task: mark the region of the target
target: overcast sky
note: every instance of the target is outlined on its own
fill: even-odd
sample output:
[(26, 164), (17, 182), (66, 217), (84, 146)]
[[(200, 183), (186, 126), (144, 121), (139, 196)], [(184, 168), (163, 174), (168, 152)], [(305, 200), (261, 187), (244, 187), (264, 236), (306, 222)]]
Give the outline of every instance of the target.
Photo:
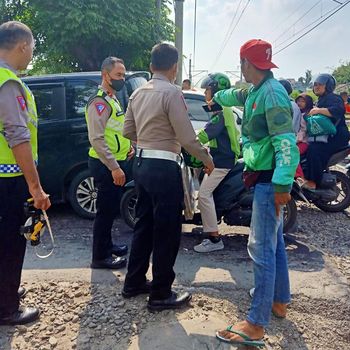
[[(217, 56), (230, 29), (234, 27), (248, 0), (197, 0), (197, 27), (195, 61), (195, 70), (223, 71), (239, 69), (239, 48), (246, 41), (253, 38), (260, 38), (271, 42), (273, 46), (273, 53), (281, 49), (308, 29), (312, 27), (311, 23), (316, 24), (321, 16), (326, 17), (327, 12), (339, 6), (334, 0), (251, 0), (248, 5), (237, 26), (233, 31), (225, 48), (217, 60)], [(296, 78), (305, 75), (306, 69), (311, 69), (313, 74), (324, 72), (331, 72), (334, 67), (340, 65), (340, 61), (350, 61), (350, 4), (349, 4), (303, 38), (283, 51), (273, 56), (273, 61), (280, 68), (275, 70), (275, 77)], [(194, 8), (195, 0), (184, 0), (184, 47), (183, 54), (188, 57), (193, 56), (194, 32)], [(183, 73), (184, 79), (188, 70), (188, 60), (185, 60), (186, 69)], [(241, 5), (232, 26), (230, 27), (240, 2)], [(338, 0), (343, 3), (347, 0)], [(194, 78), (194, 83), (199, 78)], [(303, 30), (307, 25), (311, 26)]]

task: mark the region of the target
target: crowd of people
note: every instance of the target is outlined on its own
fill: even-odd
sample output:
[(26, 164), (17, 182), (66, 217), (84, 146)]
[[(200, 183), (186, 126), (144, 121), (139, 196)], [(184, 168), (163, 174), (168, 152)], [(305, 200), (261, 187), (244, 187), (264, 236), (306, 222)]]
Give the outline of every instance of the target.
[[(248, 251), (254, 266), (254, 285), (250, 310), (245, 320), (216, 333), (217, 338), (225, 342), (263, 347), (264, 328), (270, 323), (271, 314), (283, 319), (287, 314), (287, 307), (291, 300), (287, 259), (283, 236), (283, 207), (291, 199), (290, 192), (295, 177), (300, 178), (306, 190), (316, 191), (329, 157), (335, 152), (348, 144), (349, 135), (344, 116), (347, 100), (334, 93), (336, 81), (330, 74), (320, 74), (314, 82), (313, 90), (318, 98), (315, 107), (311, 97), (305, 93), (298, 96), (294, 102), (290, 98), (291, 88), (289, 82), (276, 80), (273, 75), (272, 48), (268, 42), (253, 38), (241, 46), (240, 57), (242, 74), (251, 87), (246, 89), (233, 89), (228, 77), (221, 73), (209, 74), (202, 84), (211, 117), (205, 128), (196, 133), (191, 124), (181, 90), (174, 85), (179, 57), (177, 49), (169, 44), (161, 43), (154, 46), (151, 52), (151, 65), (152, 79), (132, 94), (125, 113), (115, 94), (124, 87), (126, 67), (122, 58), (106, 57), (101, 66), (102, 81), (95, 95), (91, 97), (86, 107), (86, 118), (91, 146), (88, 157), (89, 167), (98, 187), (97, 212), (93, 227), (93, 239), (92, 268), (119, 269), (128, 265), (122, 294), (126, 299), (142, 294), (150, 294), (146, 306), (153, 311), (179, 308), (188, 304), (191, 299), (191, 293), (176, 293), (172, 287), (175, 277), (174, 265), (180, 245), (182, 217), (183, 189), (180, 165), (182, 148), (202, 162), (205, 173), (199, 192), (199, 204), (206, 238), (193, 249), (200, 254), (225, 248), (218, 229), (213, 192), (235, 165), (242, 152), (245, 165), (243, 179), (246, 186), (254, 189), (253, 213), (248, 245)], [(46, 210), (50, 205), (49, 196), (42, 190), (36, 169), (37, 157), (37, 115), (34, 98), (29, 90), (17, 76), (17, 72), (26, 68), (33, 56), (34, 38), (29, 28), (20, 22), (8, 22), (0, 25), (0, 195), (3, 204), (0, 208), (0, 324), (26, 324), (38, 318), (39, 309), (20, 306), (20, 281), (25, 249), (25, 239), (20, 233), (20, 227), (23, 223), (23, 204), (29, 196), (33, 197), (35, 208)], [(131, 176), (135, 180), (138, 197), (136, 212), (137, 218), (128, 263), (125, 257), (129, 248), (124, 244), (113, 245), (111, 234), (112, 223), (118, 214), (122, 187)], [(241, 135), (234, 121), (231, 105), (244, 107)], [(318, 120), (323, 126), (330, 122), (335, 131), (330, 127), (321, 134), (312, 134), (309, 124)], [(307, 155), (308, 165), (305, 175), (299, 164), (300, 155)], [(152, 282), (145, 279), (152, 255)], [(191, 89), (190, 82), (184, 88)], [(240, 149), (240, 136), (243, 144)]]

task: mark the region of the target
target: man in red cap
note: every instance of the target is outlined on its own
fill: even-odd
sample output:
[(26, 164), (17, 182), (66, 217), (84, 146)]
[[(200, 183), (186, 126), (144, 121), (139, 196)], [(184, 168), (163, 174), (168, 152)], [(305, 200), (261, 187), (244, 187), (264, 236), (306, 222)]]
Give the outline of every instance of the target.
[(264, 327), (269, 324), (271, 312), (276, 316), (282, 318), (286, 317), (287, 305), (290, 301), (290, 292), (287, 260), (283, 236), (283, 207), (291, 198), (290, 193), (296, 168), (299, 161), (299, 154), (292, 125), (292, 107), (285, 89), (273, 76), (270, 68), (278, 68), (272, 61), (272, 48), (270, 43), (259, 39), (253, 39), (245, 43), (240, 49), (241, 69), (245, 80), (253, 85), (248, 89), (230, 89), (217, 92), (210, 104), (216, 102), (223, 106), (244, 106), (244, 113), (242, 125), (243, 155), (246, 167), (244, 175), (244, 180), (247, 187), (254, 187), (254, 197), (251, 230), (248, 245), (248, 252), (254, 263), (254, 275), (255, 285), (251, 307), (247, 319), (216, 334), (220, 340), (236, 344), (241, 344), (255, 346), (263, 346)]

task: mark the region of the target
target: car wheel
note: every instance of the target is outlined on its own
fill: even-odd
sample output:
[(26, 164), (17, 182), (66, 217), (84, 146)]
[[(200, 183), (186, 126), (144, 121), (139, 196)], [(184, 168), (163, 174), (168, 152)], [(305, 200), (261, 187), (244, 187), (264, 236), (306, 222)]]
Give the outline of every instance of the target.
[(94, 180), (89, 170), (84, 170), (76, 175), (73, 179), (69, 187), (68, 194), (68, 199), (74, 211), (80, 216), (84, 218), (92, 219), (95, 217), (96, 211), (97, 188), (95, 187)]
[(133, 188), (126, 191), (121, 199), (120, 208), (121, 215), (127, 225), (132, 229), (134, 229), (136, 222), (136, 213), (137, 195), (136, 190)]

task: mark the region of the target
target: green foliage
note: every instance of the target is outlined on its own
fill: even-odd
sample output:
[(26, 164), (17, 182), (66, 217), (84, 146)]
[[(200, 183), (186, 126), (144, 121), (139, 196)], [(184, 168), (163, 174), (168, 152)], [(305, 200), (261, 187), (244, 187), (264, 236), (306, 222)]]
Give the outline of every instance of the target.
[(304, 89), (307, 89), (309, 86), (312, 80), (312, 71), (310, 70), (306, 70), (305, 75), (304, 77), (300, 77), (298, 78), (298, 82), (302, 85)]
[[(123, 58), (128, 70), (148, 69), (151, 48), (158, 41), (173, 40), (174, 28), (173, 23), (168, 19), (169, 9), (167, 5), (168, 1), (163, 1), (160, 19), (156, 16), (156, 0), (44, 0), (17, 1), (6, 0), (0, 9), (4, 11), (0, 17), (2, 21), (12, 19), (23, 21), (31, 27), (36, 39), (36, 47), (33, 72), (38, 73), (45, 73), (81, 70), (86, 71), (99, 70), (104, 58), (111, 55)], [(158, 32), (158, 20), (160, 27)]]
[[(313, 92), (312, 90), (306, 90), (305, 93), (310, 96), (311, 96), (314, 102), (316, 102), (318, 98)], [(294, 100), (301, 94), (298, 90), (293, 90), (290, 96)]]
[(350, 61), (340, 64), (342, 65), (338, 67), (334, 70), (333, 74), (336, 79), (338, 84), (345, 84), (350, 83)]

